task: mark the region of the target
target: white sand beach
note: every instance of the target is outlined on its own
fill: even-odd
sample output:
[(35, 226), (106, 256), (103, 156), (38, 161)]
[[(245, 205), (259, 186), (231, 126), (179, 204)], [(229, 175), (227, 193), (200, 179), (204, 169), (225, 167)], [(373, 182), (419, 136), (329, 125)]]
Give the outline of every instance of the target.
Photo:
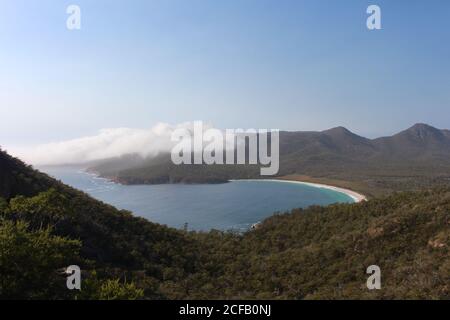
[[(355, 203), (358, 203), (363, 201), (367, 201), (367, 197), (362, 194), (356, 192), (351, 190), (339, 187), (323, 184), (307, 182), (294, 180), (280, 179), (247, 179), (244, 181), (266, 181), (279, 182), (290, 183), (301, 184), (310, 186), (318, 188), (333, 190), (347, 195), (353, 199)], [(238, 180), (229, 180), (232, 181), (240, 181)]]

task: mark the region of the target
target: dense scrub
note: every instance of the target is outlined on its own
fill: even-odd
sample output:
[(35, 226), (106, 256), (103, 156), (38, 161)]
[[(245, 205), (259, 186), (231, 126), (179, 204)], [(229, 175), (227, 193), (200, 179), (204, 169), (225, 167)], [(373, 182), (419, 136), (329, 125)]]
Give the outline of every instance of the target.
[[(9, 166), (0, 168), (1, 174), (21, 183), (1, 194), (0, 201), (0, 298), (49, 299), (168, 299), (265, 298), (270, 299), (367, 298), (418, 298), (449, 299), (450, 269), (449, 241), (450, 235), (450, 188), (440, 188), (418, 192), (400, 193), (358, 204), (346, 204), (295, 210), (290, 213), (273, 216), (262, 223), (257, 230), (243, 234), (237, 234), (214, 231), (207, 233), (186, 232), (155, 224), (104, 204), (35, 171), (18, 161), (0, 153)], [(60, 273), (65, 266), (78, 264), (83, 270), (82, 292), (70, 292), (65, 287), (65, 277)], [(366, 268), (374, 264), (380, 266), (382, 271), (382, 290), (370, 291), (366, 288)]]

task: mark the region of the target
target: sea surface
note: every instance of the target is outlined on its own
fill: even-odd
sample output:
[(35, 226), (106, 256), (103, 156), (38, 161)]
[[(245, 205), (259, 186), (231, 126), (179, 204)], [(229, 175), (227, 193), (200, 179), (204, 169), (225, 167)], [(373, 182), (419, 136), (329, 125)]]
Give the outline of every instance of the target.
[(253, 224), (261, 221), (277, 212), (285, 212), (291, 209), (313, 205), (326, 205), (339, 202), (348, 203), (355, 202), (352, 198), (340, 192), (300, 184), (272, 181), (235, 181), (223, 184), (205, 185), (187, 185), (177, 184), (155, 185), (137, 185), (129, 186), (117, 184), (107, 180), (85, 172), (81, 168), (67, 167), (45, 167), (41, 170), (69, 185), (85, 192), (97, 199), (119, 208), (131, 211), (136, 215), (146, 218), (151, 221), (177, 228), (184, 228), (186, 223), (189, 230), (207, 231), (213, 229), (243, 231), (248, 230)]

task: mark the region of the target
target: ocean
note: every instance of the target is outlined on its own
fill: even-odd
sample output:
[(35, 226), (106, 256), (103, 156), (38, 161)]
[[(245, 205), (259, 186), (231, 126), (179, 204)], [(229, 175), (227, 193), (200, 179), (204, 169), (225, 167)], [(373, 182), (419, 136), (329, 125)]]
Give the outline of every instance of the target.
[(121, 185), (85, 172), (79, 168), (69, 167), (48, 167), (39, 169), (66, 184), (83, 191), (97, 199), (121, 209), (129, 210), (137, 216), (143, 217), (153, 222), (176, 228), (183, 228), (187, 226), (188, 230), (207, 231), (212, 229), (223, 230), (246, 231), (254, 224), (261, 221), (275, 213), (283, 213), (295, 208), (303, 208), (313, 205), (328, 205), (334, 203), (351, 203), (355, 201), (349, 196), (336, 191), (306, 185), (289, 183), (278, 181), (234, 181), (223, 184), (187, 185), (179, 184), (151, 185)]

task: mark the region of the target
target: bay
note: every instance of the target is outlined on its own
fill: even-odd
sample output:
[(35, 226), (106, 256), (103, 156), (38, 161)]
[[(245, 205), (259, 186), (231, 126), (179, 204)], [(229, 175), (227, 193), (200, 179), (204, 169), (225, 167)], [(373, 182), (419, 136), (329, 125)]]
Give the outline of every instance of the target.
[(294, 208), (307, 207), (313, 205), (328, 205), (334, 203), (350, 203), (354, 200), (347, 195), (333, 190), (324, 189), (306, 185), (276, 181), (234, 181), (223, 184), (186, 185), (180, 184), (150, 185), (121, 185), (85, 172), (79, 168), (71, 167), (45, 167), (41, 170), (69, 185), (85, 192), (95, 198), (118, 208), (128, 210), (151, 221), (177, 228), (183, 228), (187, 222), (188, 230), (207, 231), (213, 229), (243, 231), (248, 230), (253, 224), (261, 221), (277, 212), (285, 212)]

